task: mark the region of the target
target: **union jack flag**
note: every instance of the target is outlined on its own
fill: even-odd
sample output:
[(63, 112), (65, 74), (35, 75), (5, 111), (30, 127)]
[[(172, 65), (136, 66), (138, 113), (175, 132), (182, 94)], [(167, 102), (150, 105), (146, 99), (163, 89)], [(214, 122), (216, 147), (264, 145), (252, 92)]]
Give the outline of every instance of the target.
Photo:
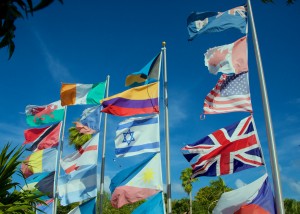
[(193, 144), (189, 144), (182, 148), (183, 154), (187, 161), (191, 163), (193, 171), (191, 178), (202, 176), (217, 176), (234, 173), (240, 171), (250, 168), (260, 166), (264, 164), (260, 147), (252, 116), (250, 116), (234, 124), (216, 131)]

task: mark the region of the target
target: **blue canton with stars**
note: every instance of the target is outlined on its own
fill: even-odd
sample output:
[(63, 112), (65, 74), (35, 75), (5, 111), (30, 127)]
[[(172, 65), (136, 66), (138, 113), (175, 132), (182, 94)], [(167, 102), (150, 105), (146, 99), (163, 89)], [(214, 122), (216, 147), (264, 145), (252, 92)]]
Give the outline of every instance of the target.
[(128, 131), (123, 133), (124, 138), (122, 142), (123, 143), (127, 143), (128, 145), (132, 142), (135, 141), (134, 136), (133, 138), (134, 131), (131, 131), (129, 128)]

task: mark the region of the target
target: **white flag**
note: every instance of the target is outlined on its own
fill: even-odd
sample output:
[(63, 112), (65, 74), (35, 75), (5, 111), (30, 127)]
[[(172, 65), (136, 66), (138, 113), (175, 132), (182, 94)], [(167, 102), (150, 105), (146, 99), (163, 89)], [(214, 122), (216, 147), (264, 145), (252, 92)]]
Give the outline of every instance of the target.
[(58, 182), (58, 189), (59, 197), (61, 200), (61, 205), (65, 206), (71, 203), (82, 201), (92, 198), (97, 196), (97, 165), (93, 165), (82, 169), (59, 177)]
[(74, 153), (66, 157), (61, 160), (61, 166), (65, 171), (68, 174), (73, 171), (78, 169), (78, 168), (82, 166), (95, 165), (97, 164), (98, 154), (98, 149), (99, 133), (97, 133), (77, 151)]
[(140, 154), (150, 152), (160, 152), (159, 135), (159, 130), (158, 115), (151, 115), (153, 116), (129, 118), (123, 121), (118, 125), (116, 133), (115, 144), (115, 152), (117, 157), (126, 157)]

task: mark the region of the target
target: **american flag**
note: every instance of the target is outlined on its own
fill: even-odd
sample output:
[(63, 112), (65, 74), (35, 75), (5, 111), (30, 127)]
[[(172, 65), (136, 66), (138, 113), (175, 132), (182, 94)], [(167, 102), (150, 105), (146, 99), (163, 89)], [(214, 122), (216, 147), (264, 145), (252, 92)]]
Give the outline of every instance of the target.
[(212, 114), (234, 112), (243, 111), (252, 112), (252, 107), (249, 88), (248, 72), (244, 72), (239, 74), (230, 76), (223, 74), (220, 78), (217, 84), (210, 92), (206, 97), (204, 103), (204, 114)]
[(192, 178), (203, 176), (217, 176), (234, 173), (246, 169), (263, 165), (262, 155), (256, 131), (254, 127), (254, 122), (252, 116), (250, 116), (234, 124), (216, 131), (193, 144), (189, 144), (182, 148), (183, 155), (191, 164), (193, 171)]

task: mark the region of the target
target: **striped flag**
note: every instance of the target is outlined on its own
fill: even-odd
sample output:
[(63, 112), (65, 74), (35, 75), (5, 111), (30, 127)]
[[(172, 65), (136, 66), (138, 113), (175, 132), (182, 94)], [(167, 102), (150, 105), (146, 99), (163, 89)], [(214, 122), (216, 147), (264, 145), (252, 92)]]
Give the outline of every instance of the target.
[(25, 178), (26, 178), (33, 174), (37, 173), (46, 172), (50, 172), (55, 171), (56, 160), (57, 150), (55, 149), (50, 148), (50, 149), (39, 150), (39, 151), (34, 152), (29, 156), (26, 159), (22, 164), (21, 166), (21, 170), (23, 173)]
[(24, 131), (25, 141), (23, 144), (27, 144), (32, 143), (31, 147), (26, 150), (28, 150), (32, 151), (37, 150), (41, 150), (49, 148), (55, 147), (58, 145), (59, 139), (59, 135), (61, 124), (62, 123), (58, 123), (42, 128), (36, 128), (28, 129)]
[(151, 115), (153, 116), (129, 118), (123, 121), (119, 124), (116, 131), (115, 146), (115, 152), (117, 157), (127, 157), (149, 152), (160, 152), (159, 137), (159, 130), (158, 115)]
[(149, 84), (132, 88), (120, 93), (106, 98), (100, 101), (103, 107), (101, 112), (108, 113), (117, 116), (130, 116), (138, 114), (148, 114), (159, 113), (158, 98), (158, 83), (157, 82)]
[(95, 104), (100, 104), (100, 100), (104, 98), (105, 91), (106, 87), (106, 82), (100, 82), (102, 83), (92, 84), (71, 84), (63, 83), (60, 91), (61, 103), (62, 106), (74, 105)]
[(252, 107), (250, 95), (248, 76), (248, 72), (244, 72), (239, 74), (230, 76), (223, 74), (220, 78), (217, 84), (210, 92), (206, 97), (204, 103), (204, 114), (213, 114), (235, 112), (244, 111), (248, 112), (252, 112)]
[(61, 200), (61, 205), (65, 206), (71, 203), (82, 201), (92, 198), (97, 196), (97, 167), (96, 165), (92, 165), (84, 168), (80, 170), (72, 172), (72, 173), (64, 175), (59, 177), (58, 182), (58, 191), (59, 197)]
[(97, 133), (77, 151), (74, 153), (66, 157), (61, 160), (61, 166), (65, 171), (68, 174), (74, 171), (79, 169), (79, 167), (91, 165), (95, 165), (97, 164), (98, 154), (98, 149), (99, 133)]

